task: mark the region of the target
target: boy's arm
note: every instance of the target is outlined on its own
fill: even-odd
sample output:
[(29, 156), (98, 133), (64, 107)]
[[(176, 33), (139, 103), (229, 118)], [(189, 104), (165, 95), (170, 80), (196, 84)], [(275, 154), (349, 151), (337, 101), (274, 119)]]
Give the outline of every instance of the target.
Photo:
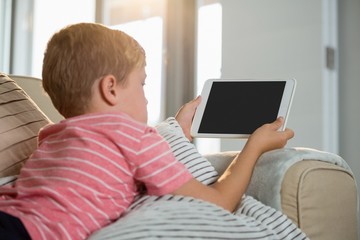
[(175, 191), (172, 194), (190, 196), (214, 203), (232, 212), (239, 203), (249, 184), (256, 161), (260, 157), (262, 153), (285, 146), (288, 140), (294, 136), (293, 130), (287, 129), (284, 131), (277, 131), (283, 125), (283, 119), (280, 118), (272, 123), (266, 124), (259, 128), (251, 135), (242, 151), (238, 154), (223, 175), (211, 186), (206, 186), (194, 179), (191, 180)]
[(190, 196), (210, 202), (222, 207), (231, 212), (233, 211), (240, 201), (249, 183), (254, 166), (258, 156), (255, 152), (248, 151), (244, 149), (234, 160), (218, 181), (211, 186), (207, 186), (203, 184), (195, 179), (191, 180), (172, 193), (178, 195)]

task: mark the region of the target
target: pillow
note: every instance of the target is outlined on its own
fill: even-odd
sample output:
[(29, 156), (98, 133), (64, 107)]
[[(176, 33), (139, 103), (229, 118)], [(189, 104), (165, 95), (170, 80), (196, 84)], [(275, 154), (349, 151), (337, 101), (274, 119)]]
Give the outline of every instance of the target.
[(51, 121), (46, 116), (24, 91), (14, 81), (4, 74), (0, 72), (0, 177), (3, 177), (13, 175), (17, 175), (24, 162), (30, 156), (37, 146), (37, 136), (40, 129)]
[(170, 146), (177, 160), (184, 164), (193, 176), (195, 178), (201, 182), (208, 185), (214, 183), (218, 177), (218, 173), (208, 160), (201, 155), (196, 149), (194, 145), (186, 138), (181, 127), (178, 123), (174, 117), (170, 117), (163, 122), (159, 124), (156, 128), (159, 134), (163, 136)]

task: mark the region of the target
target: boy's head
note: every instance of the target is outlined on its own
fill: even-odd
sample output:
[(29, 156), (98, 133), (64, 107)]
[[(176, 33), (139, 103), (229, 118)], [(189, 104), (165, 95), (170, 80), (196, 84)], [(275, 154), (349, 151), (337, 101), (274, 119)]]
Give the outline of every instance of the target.
[(106, 75), (112, 74), (120, 84), (125, 84), (125, 79), (133, 70), (145, 67), (145, 52), (138, 42), (128, 35), (120, 31), (110, 29), (102, 25), (93, 23), (82, 23), (71, 25), (54, 34), (48, 43), (44, 56), (42, 76), (44, 89), (49, 95), (54, 105), (61, 114), (66, 118), (76, 116), (85, 113), (92, 95), (92, 86), (96, 80)]

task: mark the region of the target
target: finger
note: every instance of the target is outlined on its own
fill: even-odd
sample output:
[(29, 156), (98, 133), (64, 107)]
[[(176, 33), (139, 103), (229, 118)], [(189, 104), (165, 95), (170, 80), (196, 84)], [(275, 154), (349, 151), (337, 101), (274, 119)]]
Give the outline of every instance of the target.
[(281, 116), (279, 117), (274, 121), (279, 122), (283, 123), (284, 121), (284, 117)]
[(186, 110), (192, 112), (193, 112), (193, 114), (199, 105), (201, 101), (201, 97), (199, 96), (197, 97), (186, 104), (185, 103), (184, 108), (188, 109)]
[(295, 134), (293, 130), (288, 128), (287, 127), (284, 131), (284, 132), (288, 138), (289, 139), (293, 138)]
[(201, 96), (200, 95), (198, 96), (194, 99), (190, 102), (194, 105), (195, 109), (201, 102)]
[(273, 130), (277, 130), (283, 125), (284, 121), (283, 117), (278, 117), (275, 121), (270, 124), (272, 126)]
[(192, 136), (190, 134), (186, 134), (186, 139), (187, 137), (189, 141), (192, 142)]
[(197, 101), (201, 102), (202, 98), (201, 95), (199, 95), (194, 99)]

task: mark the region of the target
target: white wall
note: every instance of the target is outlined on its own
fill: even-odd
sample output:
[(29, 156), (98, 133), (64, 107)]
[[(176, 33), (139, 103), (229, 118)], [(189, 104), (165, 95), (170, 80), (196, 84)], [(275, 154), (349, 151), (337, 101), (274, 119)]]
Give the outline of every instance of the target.
[[(223, 55), (222, 78), (256, 78), (260, 79), (285, 78), (296, 78), (298, 82), (294, 99), (287, 126), (295, 130), (295, 137), (289, 142), (288, 146), (300, 146), (325, 150), (324, 131), (323, 127), (326, 120), (324, 116), (323, 92), (325, 79), (323, 75), (324, 63), (324, 50), (322, 34), (323, 29), (322, 22), (322, 1), (316, 0), (293, 1), (281, 0), (277, 1), (228, 0), (222, 1), (223, 9)], [(234, 140), (222, 141), (222, 150), (236, 150), (241, 142)]]
[(360, 0), (346, 0), (344, 1), (338, 1), (339, 7), (339, 58), (339, 72), (340, 102), (339, 106), (340, 120), (340, 155), (348, 162), (354, 173), (357, 179), (357, 185), (360, 186), (360, 102), (360, 27)]

